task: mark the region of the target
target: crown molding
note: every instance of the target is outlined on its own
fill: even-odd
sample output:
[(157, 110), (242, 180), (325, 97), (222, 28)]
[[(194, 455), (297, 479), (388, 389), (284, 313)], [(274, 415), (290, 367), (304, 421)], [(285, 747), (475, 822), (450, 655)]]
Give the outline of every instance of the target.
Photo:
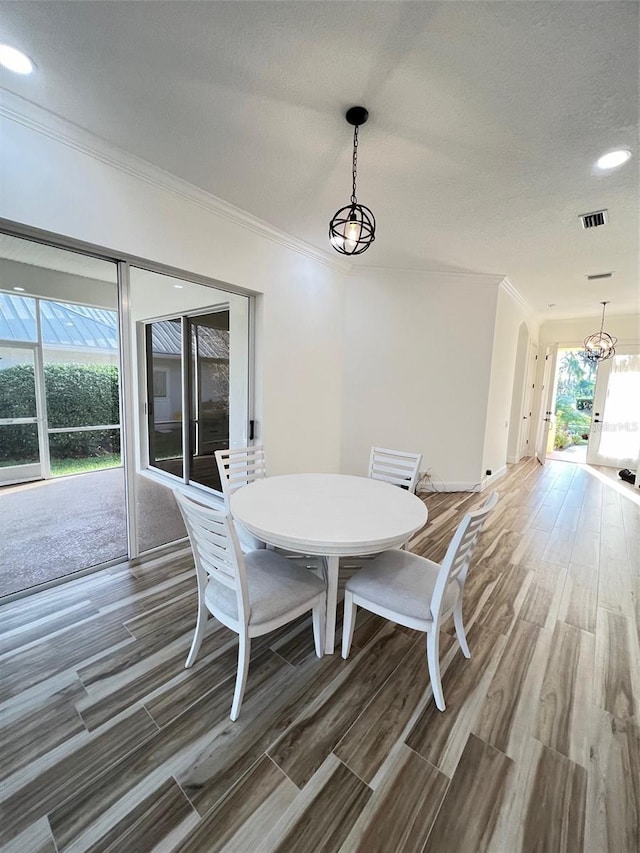
[(370, 265), (359, 267), (353, 263), (348, 272), (350, 276), (369, 273), (376, 275), (385, 275), (389, 274), (438, 278), (439, 280), (460, 281), (468, 281), (473, 280), (480, 284), (499, 286), (504, 280), (504, 275), (469, 271), (463, 271), (423, 268), (414, 268), (390, 267)]
[(253, 215), (135, 155), (108, 142), (64, 118), (41, 107), (5, 89), (0, 89), (0, 116), (86, 155), (94, 159), (222, 218), (341, 273), (349, 272), (350, 264), (290, 234), (275, 227)]
[(500, 287), (518, 304), (530, 315), (533, 317), (537, 317), (537, 313), (526, 299), (513, 285), (505, 275), (500, 283)]

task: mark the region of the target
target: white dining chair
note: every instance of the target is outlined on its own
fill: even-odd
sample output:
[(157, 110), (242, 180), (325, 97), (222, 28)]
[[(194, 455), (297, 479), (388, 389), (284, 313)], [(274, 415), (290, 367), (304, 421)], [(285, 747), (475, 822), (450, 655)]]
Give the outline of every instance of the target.
[(239, 488), (257, 480), (262, 479), (266, 476), (266, 470), (264, 448), (260, 445), (253, 445), (214, 451), (221, 482), (221, 486), (227, 509), (229, 509), (229, 501), (231, 494)]
[(420, 465), (422, 461), (422, 454), (399, 451), (373, 446), (371, 449), (368, 472), (369, 478), (385, 481), (407, 489), (410, 493), (415, 493), (419, 472)]
[[(266, 476), (266, 469), (264, 449), (261, 445), (253, 445), (214, 451), (221, 483), (226, 509), (230, 511), (230, 497), (238, 489)], [(242, 550), (246, 552), (260, 548), (265, 548), (266, 545), (238, 524), (237, 531)]]
[(237, 675), (230, 717), (234, 722), (238, 717), (246, 685), (250, 656), (251, 639), (270, 632), (311, 610), (316, 656), (323, 655), (326, 596), (326, 583), (276, 552), (262, 549), (242, 554), (234, 524), (229, 514), (202, 505), (177, 490), (174, 493), (185, 523), (193, 551), (198, 585), (198, 615), (194, 637), (185, 665), (186, 669), (193, 665), (201, 645), (210, 613), (239, 636), (239, 653)]
[(462, 609), (464, 587), (472, 555), (485, 520), (498, 501), (498, 493), (492, 493), (480, 509), (465, 514), (452, 539), (441, 564), (404, 550), (388, 550), (376, 557), (357, 574), (348, 580), (345, 589), (342, 658), (348, 658), (352, 640), (358, 606), (400, 624), (427, 633), (427, 660), (434, 698), (439, 710), (444, 711), (445, 705), (441, 682), (439, 656), (439, 634), (442, 623), (453, 615), (457, 639), (464, 655), (469, 659), (470, 653), (465, 632)]

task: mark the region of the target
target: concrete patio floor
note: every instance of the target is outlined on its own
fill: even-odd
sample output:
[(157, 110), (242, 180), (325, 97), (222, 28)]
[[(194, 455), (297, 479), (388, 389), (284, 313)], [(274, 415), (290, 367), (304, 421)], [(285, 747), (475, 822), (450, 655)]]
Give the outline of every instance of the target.
[[(123, 468), (119, 467), (2, 488), (0, 494), (0, 598), (127, 555)], [(137, 515), (141, 551), (187, 536), (186, 532), (170, 490), (144, 477), (137, 477)]]
[(566, 461), (585, 464), (587, 456), (587, 444), (581, 445), (571, 445), (561, 450), (555, 450), (551, 451), (547, 454), (547, 458), (559, 461)]

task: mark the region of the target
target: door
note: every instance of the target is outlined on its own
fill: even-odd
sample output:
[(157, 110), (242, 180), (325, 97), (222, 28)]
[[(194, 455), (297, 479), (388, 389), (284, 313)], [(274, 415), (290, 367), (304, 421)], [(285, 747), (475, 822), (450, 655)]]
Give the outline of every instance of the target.
[(557, 354), (557, 346), (546, 349), (543, 378), (541, 390), (540, 415), (536, 441), (536, 457), (541, 464), (545, 465), (550, 437), (550, 432), (554, 421), (555, 397), (555, 382)]
[(600, 362), (598, 366), (593, 405), (592, 423), (587, 451), (587, 463), (620, 468), (628, 468), (635, 472), (640, 460), (640, 354), (616, 354), (613, 358)]
[(537, 360), (537, 347), (534, 343), (529, 345), (529, 357), (525, 382), (525, 391), (523, 404), (522, 421), (522, 427), (520, 437), (521, 443), (519, 455), (520, 458), (531, 455), (531, 448), (530, 446), (533, 403), (535, 384), (535, 376)]
[(47, 440), (42, 407), (42, 394), (37, 347), (29, 344), (6, 344), (0, 344), (0, 485), (15, 484), (43, 477), (41, 460), (46, 451), (42, 444)]

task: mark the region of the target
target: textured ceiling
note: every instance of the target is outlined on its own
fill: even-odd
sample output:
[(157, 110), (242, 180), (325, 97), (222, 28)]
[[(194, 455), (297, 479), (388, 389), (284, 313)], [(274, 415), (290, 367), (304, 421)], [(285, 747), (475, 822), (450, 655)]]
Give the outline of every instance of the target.
[[(379, 234), (373, 247), (353, 264), (396, 268), (468, 270), (504, 274), (543, 316), (597, 315), (600, 299), (611, 299), (611, 314), (638, 310), (638, 2), (266, 2), (50, 2), (2, 3), (0, 38), (24, 49), (38, 64), (38, 73), (24, 79), (2, 71), (0, 85), (322, 249), (328, 248), (327, 220), (349, 197), (351, 132), (342, 115), (348, 106), (362, 102), (370, 111), (370, 121), (361, 130), (358, 197), (375, 211)], [(592, 166), (600, 154), (617, 147), (632, 148), (634, 159), (613, 173), (596, 174)], [(609, 209), (609, 226), (584, 232), (577, 215), (603, 207)], [(590, 283), (584, 276), (615, 269), (612, 280)]]

